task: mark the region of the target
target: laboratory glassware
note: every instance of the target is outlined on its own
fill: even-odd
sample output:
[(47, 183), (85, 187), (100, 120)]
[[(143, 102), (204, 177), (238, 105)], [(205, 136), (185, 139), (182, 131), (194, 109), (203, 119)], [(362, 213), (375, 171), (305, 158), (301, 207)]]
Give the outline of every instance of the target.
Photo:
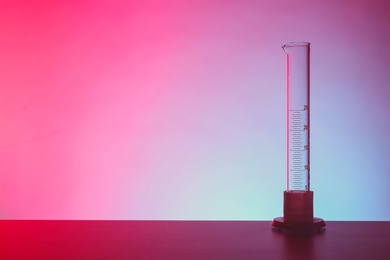
[(306, 42), (291, 42), (286, 44), (282, 48), (286, 54), (287, 62), (287, 104), (286, 108), (287, 120), (286, 124), (287, 128), (286, 175), (286, 189), (284, 193), (283, 217), (274, 218), (272, 226), (281, 230), (319, 230), (325, 226), (325, 222), (322, 219), (313, 217), (313, 191), (310, 190), (310, 43)]

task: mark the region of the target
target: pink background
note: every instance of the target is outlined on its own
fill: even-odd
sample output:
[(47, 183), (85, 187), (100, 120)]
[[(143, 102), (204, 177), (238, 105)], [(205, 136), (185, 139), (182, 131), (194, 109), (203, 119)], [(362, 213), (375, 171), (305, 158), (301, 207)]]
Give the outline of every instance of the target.
[(390, 140), (390, 54), (387, 50), (390, 42), (390, 2), (385, 0), (343, 1), (254, 1), (41, 1), (0, 1), (0, 219), (271, 219), (282, 214), (282, 197), (285, 186), (285, 99), (285, 55), (280, 46), (290, 41), (311, 41), (311, 187), (315, 194), (315, 214), (327, 220), (390, 220), (389, 198)]

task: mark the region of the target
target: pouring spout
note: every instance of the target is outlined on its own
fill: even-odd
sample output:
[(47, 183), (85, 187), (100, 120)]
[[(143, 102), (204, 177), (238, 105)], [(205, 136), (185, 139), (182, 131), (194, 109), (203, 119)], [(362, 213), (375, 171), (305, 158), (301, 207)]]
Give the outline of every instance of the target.
[(283, 51), (286, 53), (287, 53), (287, 48), (286, 44), (282, 46)]

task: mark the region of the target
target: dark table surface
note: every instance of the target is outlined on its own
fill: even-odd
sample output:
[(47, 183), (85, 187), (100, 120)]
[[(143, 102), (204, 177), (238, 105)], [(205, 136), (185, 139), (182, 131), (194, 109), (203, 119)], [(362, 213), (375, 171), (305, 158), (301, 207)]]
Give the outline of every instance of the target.
[(288, 234), (279, 232), (271, 228), (271, 221), (80, 221), (76, 220), (68, 221), (0, 220), (0, 259), (226, 259), (390, 259), (390, 222), (353, 222), (327, 221), (325, 231), (314, 234)]

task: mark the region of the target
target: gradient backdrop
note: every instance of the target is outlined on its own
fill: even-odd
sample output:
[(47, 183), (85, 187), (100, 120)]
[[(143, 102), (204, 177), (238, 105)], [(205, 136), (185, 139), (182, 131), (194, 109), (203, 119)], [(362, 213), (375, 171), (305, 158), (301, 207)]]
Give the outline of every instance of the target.
[(223, 0), (153, 1), (9, 1), (1, 0), (0, 9), (0, 219), (196, 219), (269, 220), (282, 214), (282, 198), (285, 187), (286, 127), (285, 55), (280, 46), (290, 41), (311, 41), (311, 186), (315, 193), (315, 215), (328, 220), (390, 220), (390, 86), (390, 17), (390, 2), (386, 0), (315, 1), (311, 0), (291, 1), (227, 1)]

